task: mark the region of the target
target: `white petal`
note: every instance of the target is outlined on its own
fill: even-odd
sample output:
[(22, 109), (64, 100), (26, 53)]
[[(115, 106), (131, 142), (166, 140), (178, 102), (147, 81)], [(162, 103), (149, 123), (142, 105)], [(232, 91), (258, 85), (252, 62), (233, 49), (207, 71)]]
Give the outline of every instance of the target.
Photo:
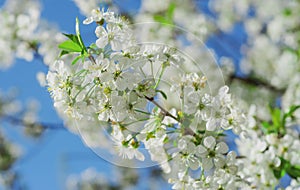
[(103, 26), (98, 26), (95, 31), (96, 36), (99, 38), (106, 36), (106, 38), (108, 34), (107, 33), (105, 29), (106, 28), (101, 27)]
[(178, 142), (178, 148), (181, 150), (185, 149), (187, 147), (187, 143), (184, 139), (180, 139)]
[(166, 173), (170, 173), (171, 171), (170, 165), (169, 165), (167, 161), (165, 161), (165, 162), (161, 164), (161, 166), (162, 170)]
[(207, 121), (209, 122), (206, 123), (206, 127), (207, 131), (215, 131), (216, 127), (217, 127), (216, 124), (215, 119), (211, 119)]
[(103, 48), (108, 44), (108, 39), (105, 35), (104, 37), (102, 37), (96, 40), (96, 44), (98, 46), (96, 47)]
[(127, 155), (128, 159), (133, 159), (135, 155), (134, 151), (128, 148), (124, 150), (127, 152), (125, 154)]
[(203, 144), (204, 142), (204, 146), (210, 149), (213, 149), (215, 147), (216, 143), (216, 141), (214, 137), (210, 136), (209, 136), (205, 138)]
[(217, 153), (223, 154), (227, 153), (229, 149), (226, 143), (222, 142), (221, 142), (217, 144), (215, 149)]
[(213, 167), (213, 163), (211, 158), (206, 159), (208, 158), (203, 158), (202, 161), (202, 166), (204, 170), (209, 170)]
[(215, 158), (214, 159), (214, 163), (217, 168), (219, 168), (223, 167), (226, 163), (226, 159), (220, 155), (221, 156), (219, 156)]
[(274, 160), (274, 165), (275, 167), (279, 167), (281, 165), (281, 161), (277, 156)]
[(227, 94), (229, 90), (229, 87), (228, 86), (224, 86), (220, 88), (219, 91), (219, 95), (222, 95), (220, 96)]
[(111, 42), (111, 46), (112, 50), (117, 51), (119, 51), (123, 49), (124, 45), (125, 44), (118, 40), (111, 40), (110, 44)]
[(202, 145), (198, 145), (197, 147), (196, 154), (197, 155), (201, 157), (206, 157), (206, 156), (208, 153), (207, 149), (203, 146)]
[(199, 163), (200, 164), (198, 160), (196, 160), (198, 159), (194, 157), (190, 157), (188, 160), (188, 165), (192, 170), (196, 170), (200, 167)]
[(83, 24), (89, 24), (93, 22), (93, 18), (91, 17), (86, 18), (83, 22)]
[(194, 154), (196, 150), (196, 145), (193, 143), (189, 142), (187, 145), (186, 151), (188, 152), (186, 153), (193, 154)]
[(138, 160), (143, 161), (144, 161), (145, 158), (143, 154), (137, 150), (135, 150), (135, 156)]

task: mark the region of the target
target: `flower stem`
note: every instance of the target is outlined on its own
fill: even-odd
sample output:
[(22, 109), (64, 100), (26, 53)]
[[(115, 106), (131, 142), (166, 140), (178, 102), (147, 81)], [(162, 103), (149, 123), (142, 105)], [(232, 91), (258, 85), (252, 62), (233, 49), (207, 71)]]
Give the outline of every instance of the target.
[(160, 73), (160, 75), (154, 87), (155, 90), (158, 86), (161, 80), (163, 74), (165, 70), (165, 67), (162, 67), (162, 69)]
[(90, 61), (94, 64), (96, 64), (96, 61), (94, 57), (93, 57), (90, 53), (88, 57)]

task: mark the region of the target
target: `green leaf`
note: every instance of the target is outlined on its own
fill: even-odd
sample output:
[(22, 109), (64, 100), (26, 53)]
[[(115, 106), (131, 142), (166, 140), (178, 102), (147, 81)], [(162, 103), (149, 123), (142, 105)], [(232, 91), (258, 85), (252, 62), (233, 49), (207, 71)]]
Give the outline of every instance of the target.
[(274, 110), (273, 108), (271, 115), (272, 113), (272, 121), (274, 126), (278, 128), (280, 128), (281, 120), (281, 110), (279, 108), (275, 108)]
[(146, 141), (147, 141), (152, 138), (155, 138), (154, 132), (149, 132), (148, 134), (147, 132)]
[(155, 21), (163, 24), (172, 24), (172, 22), (170, 21), (171, 20), (161, 15), (154, 15), (153, 18)]
[(80, 33), (79, 24), (79, 20), (77, 16), (76, 19), (76, 28), (75, 26), (76, 31), (76, 35), (79, 42), (79, 44), (82, 48), (84, 51), (85, 52), (87, 52), (86, 48), (82, 40)]
[(173, 142), (173, 146), (176, 147), (177, 147), (177, 141), (174, 140)]
[(94, 43), (93, 43), (88, 47), (91, 49), (98, 49), (97, 45)]
[(87, 55), (89, 54), (85, 53), (81, 55), (82, 62), (83, 64), (84, 60), (89, 56)]
[(165, 142), (165, 144), (169, 142), (169, 140), (168, 136), (166, 136), (163, 141), (164, 144)]
[(174, 13), (176, 6), (176, 4), (175, 3), (171, 3), (168, 8), (167, 13), (167, 17), (170, 21), (171, 19), (172, 21)]
[(66, 55), (70, 53), (69, 51), (64, 50), (63, 49), (60, 53), (59, 57), (63, 57), (61, 56)]
[(294, 116), (293, 115), (296, 110), (300, 109), (300, 105), (294, 105), (292, 106), (291, 106), (288, 112), (284, 114), (281, 122), (281, 125), (284, 129), (286, 126), (286, 122), (287, 118), (292, 118), (292, 120)]
[(285, 8), (283, 11), (284, 16), (290, 16), (292, 14), (292, 10), (289, 8)]
[(294, 165), (289, 165), (288, 169), (287, 167), (286, 170), (290, 177), (295, 178), (293, 179), (298, 179), (296, 178), (300, 177), (300, 166), (298, 165), (296, 165), (292, 166)]
[(67, 34), (63, 33), (63, 35), (64, 35), (72, 41), (77, 44), (80, 45), (79, 41), (76, 35), (72, 34)]
[(291, 165), (291, 163), (287, 160), (286, 160), (282, 157), (280, 157), (281, 162), (280, 166), (276, 168), (272, 168), (273, 170), (274, 176), (278, 179), (282, 178), (286, 173), (292, 178), (296, 179), (300, 177), (300, 165)]
[(154, 15), (153, 18), (156, 22), (158, 22), (162, 24), (167, 24), (169, 25), (173, 24), (173, 17), (176, 6), (176, 4), (175, 3), (171, 3), (168, 8), (168, 9), (165, 14), (161, 15)]
[(299, 49), (297, 50), (296, 51), (298, 57), (298, 61), (299, 60), (300, 54), (300, 49)]
[(79, 60), (80, 59), (84, 56), (80, 55), (78, 56), (72, 61), (72, 65), (76, 64)]
[(271, 128), (271, 124), (265, 121), (263, 121), (262, 124), (263, 128), (267, 130), (269, 130)]
[(217, 136), (220, 137), (226, 137), (227, 135), (223, 133), (218, 133)]
[(61, 45), (60, 43), (58, 47), (63, 50), (70, 52), (81, 52), (82, 50), (82, 49), (79, 45), (74, 42), (70, 40), (66, 40), (68, 41), (62, 42)]
[(283, 158), (284, 157), (280, 157), (280, 160), (281, 162), (279, 167), (272, 167), (273, 172), (274, 176), (278, 179), (282, 178), (286, 173), (286, 168), (287, 168), (289, 164), (290, 163)]
[(278, 179), (282, 178), (286, 173), (286, 171), (284, 170), (273, 170), (274, 176)]
[(159, 92), (163, 97), (163, 98), (167, 100), (167, 96), (164, 92), (160, 90), (156, 90), (156, 92)]
[(300, 105), (293, 105), (292, 107), (291, 105), (289, 112), (284, 114), (284, 117), (285, 119), (289, 117), (292, 117), (295, 111), (298, 111), (296, 110), (300, 109)]
[(261, 122), (262, 126), (262, 129), (265, 134), (276, 133), (277, 131), (275, 127), (268, 122), (264, 121)]

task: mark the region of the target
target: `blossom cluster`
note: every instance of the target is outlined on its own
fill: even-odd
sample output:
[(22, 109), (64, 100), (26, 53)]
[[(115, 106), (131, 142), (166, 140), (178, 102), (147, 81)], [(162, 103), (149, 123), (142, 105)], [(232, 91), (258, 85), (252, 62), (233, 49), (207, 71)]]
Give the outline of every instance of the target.
[[(251, 106), (248, 117), (249, 121), (249, 127), (247, 130), (247, 135), (236, 140), (238, 150), (243, 159), (239, 160), (240, 163), (246, 166), (241, 170), (239, 174), (250, 183), (253, 188), (266, 189), (274, 188), (279, 183), (279, 179), (286, 173), (287, 173), (294, 178), (294, 183), (299, 185), (299, 181), (296, 180), (298, 176), (293, 173), (295, 172), (299, 172), (298, 165), (299, 167), (299, 159), (300, 153), (298, 149), (300, 142), (298, 134), (293, 125), (287, 124), (277, 132), (275, 128), (276, 120), (269, 124), (265, 123), (261, 123), (255, 120), (256, 116), (256, 106)], [(279, 113), (279, 109), (272, 114)], [(282, 119), (288, 118), (285, 115)]]
[[(61, 34), (50, 24), (40, 18), (41, 11), (41, 7), (40, 3), (36, 0), (7, 0), (4, 5), (0, 10), (0, 24), (1, 28), (0, 35), (0, 45), (1, 49), (0, 54), (0, 69), (6, 69), (10, 67), (13, 63), (16, 58), (23, 59), (27, 61), (31, 61), (38, 55), (43, 57), (43, 62), (47, 65), (53, 62), (58, 53), (58, 51), (52, 46), (57, 46), (63, 39)], [(49, 37), (51, 37), (52, 41), (49, 41)]]
[[(139, 39), (144, 40), (149, 40), (153, 42), (158, 42), (171, 44), (175, 44), (181, 48), (186, 45), (181, 42), (176, 38), (184, 33), (187, 40), (193, 43), (202, 43), (202, 40), (204, 40), (214, 31), (216, 27), (211, 18), (210, 18), (204, 14), (201, 14), (201, 11), (197, 9), (197, 5), (195, 1), (189, 0), (183, 4), (181, 0), (175, 0), (173, 1), (167, 0), (163, 2), (142, 0), (141, 7), (139, 13), (134, 18), (134, 25), (136, 29), (136, 34)], [(198, 39), (195, 42), (195, 36)], [(177, 30), (179, 29), (185, 29), (183, 30)]]
[[(192, 189), (221, 187), (226, 188), (236, 188), (246, 185), (237, 174), (240, 166), (236, 164), (236, 153), (230, 151), (222, 136), (224, 131), (231, 129), (238, 134), (243, 133), (246, 120), (244, 114), (240, 112), (232, 99), (227, 86), (223, 86), (215, 93), (211, 93), (207, 85), (207, 78), (200, 72), (187, 72), (183, 69), (186, 61), (176, 48), (158, 44), (138, 44), (126, 20), (110, 11), (92, 10), (92, 14), (82, 23), (88, 24), (94, 21), (97, 25), (95, 32), (97, 39), (94, 44), (87, 47), (87, 55), (82, 61), (71, 65), (72, 55), (64, 55), (51, 66), (47, 78), (49, 89), (56, 108), (65, 121), (76, 123), (85, 143), (92, 142), (92, 146), (96, 148), (106, 144), (105, 139), (113, 143), (116, 153), (124, 159), (136, 159), (142, 161), (149, 158), (160, 165), (164, 172), (169, 173), (171, 182), (174, 189)], [(94, 129), (93, 140), (89, 139), (86, 129)], [(168, 101), (169, 97), (173, 101)]]
[[(5, 68), (9, 67), (12, 63), (15, 56), (18, 58), (22, 58), (30, 62), (33, 58), (33, 54), (31, 49), (34, 45), (35, 41), (34, 37), (31, 34), (36, 30), (39, 20), (40, 16), (39, 5), (37, 1), (31, 1), (25, 0), (21, 2), (15, 1), (7, 1), (6, 5), (0, 11), (1, 24), (0, 41), (0, 45), (1, 49), (0, 56), (1, 63), (0, 68)], [(17, 5), (20, 3), (23, 5), (21, 6)]]
[[(284, 2), (277, 0), (270, 2), (266, 2), (251, 0), (238, 1), (229, 3), (228, 1), (220, 0), (215, 0), (210, 3), (212, 8), (218, 15), (218, 25), (221, 30), (228, 31), (233, 27), (236, 22), (243, 22), (244, 27), (248, 40), (246, 46), (243, 46), (241, 50), (245, 56), (241, 59), (241, 68), (245, 74), (246, 74), (259, 79), (269, 84), (276, 89), (285, 91), (291, 83), (289, 82), (296, 80), (299, 72), (299, 66), (298, 61), (299, 55), (298, 51), (299, 45), (297, 42), (299, 38), (299, 29), (297, 21), (300, 4), (296, 1), (292, 1)], [(226, 28), (221, 26), (226, 24)]]
[(101, 189), (138, 189), (137, 187), (135, 188), (135, 187), (139, 181), (139, 176), (136, 170), (127, 168), (126, 169), (120, 168), (118, 168), (112, 172), (115, 178), (111, 179), (109, 179), (105, 176), (100, 173), (99, 173), (93, 168), (88, 168), (82, 172), (78, 175), (71, 175), (67, 178), (66, 183), (66, 189), (73, 190), (80, 190)]
[[(219, 15), (220, 20), (219, 24), (224, 26), (222, 30), (227, 31), (231, 29), (237, 21), (242, 21), (244, 25), (248, 38), (247, 46), (242, 47), (242, 52), (246, 55), (242, 58), (241, 65), (242, 70), (249, 76), (260, 81), (259, 84), (268, 88), (261, 88), (252, 92), (250, 90), (246, 91), (239, 87), (239, 91), (245, 95), (243, 100), (255, 104), (257, 108), (253, 105), (249, 107), (249, 114), (253, 116), (249, 118), (248, 137), (247, 139), (242, 138), (237, 141), (238, 149), (241, 155), (245, 155), (244, 163), (249, 165), (249, 168), (243, 170), (241, 175), (249, 179), (255, 188), (266, 189), (275, 188), (282, 176), (287, 173), (292, 179), (293, 187), (287, 187), (297, 189), (299, 184), (299, 180), (295, 174), (291, 170), (298, 172), (299, 163), (295, 161), (299, 156), (300, 152), (296, 147), (299, 146), (299, 111), (298, 107), (299, 103), (299, 55), (298, 51), (299, 47), (298, 40), (299, 28), (296, 20), (299, 8), (299, 2), (295, 1), (290, 1), (286, 2), (278, 1), (266, 2), (249, 0), (229, 3), (228, 1), (216, 0), (210, 4)], [(280, 109), (276, 108), (267, 109), (271, 100), (279, 102), (277, 98), (280, 98)], [(226, 5), (229, 9), (223, 9)], [(281, 176), (277, 172), (282, 171)], [(255, 96), (251, 95), (255, 92)]]

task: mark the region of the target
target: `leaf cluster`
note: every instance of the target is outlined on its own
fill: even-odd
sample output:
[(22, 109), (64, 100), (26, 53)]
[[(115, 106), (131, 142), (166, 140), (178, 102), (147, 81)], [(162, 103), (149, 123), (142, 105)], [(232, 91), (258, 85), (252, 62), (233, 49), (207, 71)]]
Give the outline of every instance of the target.
[(57, 46), (62, 50), (60, 54), (60, 57), (68, 54), (79, 53), (79, 55), (72, 61), (72, 65), (76, 64), (81, 58), (82, 62), (86, 59), (85, 58), (89, 57), (90, 55), (87, 50), (86, 46), (84, 44), (80, 33), (79, 26), (79, 21), (77, 17), (76, 19), (76, 34), (64, 34), (68, 39)]

